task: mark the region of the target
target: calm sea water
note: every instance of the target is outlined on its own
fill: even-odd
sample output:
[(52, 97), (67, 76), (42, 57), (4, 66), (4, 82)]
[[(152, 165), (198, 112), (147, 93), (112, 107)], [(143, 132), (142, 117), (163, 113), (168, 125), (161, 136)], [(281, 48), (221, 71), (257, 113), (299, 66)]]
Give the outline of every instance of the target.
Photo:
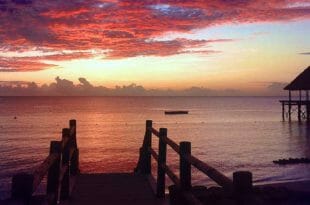
[[(256, 183), (267, 183), (292, 180), (310, 179), (309, 165), (299, 165), (279, 166), (272, 163), (272, 161), (280, 158), (299, 157), (310, 157), (310, 129), (304, 124), (281, 122), (281, 108), (277, 98), (273, 97), (0, 97), (0, 199), (9, 196), (11, 175), (23, 171), (31, 171), (47, 156), (50, 140), (60, 140), (62, 127), (67, 127), (70, 119), (77, 119), (77, 131), (78, 145), (80, 149), (80, 167), (82, 172), (129, 172), (133, 170), (138, 158), (138, 150), (142, 143), (145, 127), (145, 120), (152, 119), (156, 128), (164, 127), (168, 128), (168, 136), (177, 142), (184, 140), (192, 141), (192, 151), (194, 155), (217, 168), (228, 176), (232, 177), (232, 172), (238, 170), (252, 170)], [(212, 183), (208, 178), (194, 170), (194, 183), (208, 185)], [(164, 116), (164, 110), (173, 110), (180, 109), (189, 110), (189, 115), (182, 115)], [(168, 162), (175, 170), (178, 166), (177, 156), (169, 149)], [(153, 143), (157, 147), (155, 139)]]

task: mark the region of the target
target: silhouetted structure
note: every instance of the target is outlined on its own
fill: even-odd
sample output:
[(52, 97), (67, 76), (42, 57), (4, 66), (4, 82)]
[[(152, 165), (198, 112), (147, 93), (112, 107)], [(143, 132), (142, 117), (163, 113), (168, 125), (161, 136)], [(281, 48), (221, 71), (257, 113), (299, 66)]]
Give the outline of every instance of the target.
[[(184, 141), (178, 144), (168, 137), (167, 128), (161, 128), (157, 130), (153, 128), (151, 119), (146, 121), (146, 129), (142, 146), (140, 150), (139, 160), (133, 173), (113, 173), (81, 174), (79, 171), (79, 151), (77, 147), (76, 132), (76, 120), (70, 120), (70, 128), (63, 128), (62, 141), (51, 141), (50, 153), (46, 159), (31, 173), (20, 173), (13, 176), (12, 183), (12, 198), (5, 201), (0, 201), (0, 204), (25, 204), (29, 205), (36, 204), (45, 204), (54, 205), (58, 204), (77, 205), (86, 205), (90, 204), (95, 205), (107, 204), (116, 205), (166, 205), (166, 176), (170, 178), (172, 185), (168, 186), (169, 194), (169, 205), (176, 205), (241, 204), (261, 205), (259, 204), (270, 205), (281, 204), (284, 200), (286, 205), (297, 204), (309, 204), (310, 199), (309, 192), (275, 188), (270, 185), (260, 186), (253, 186), (252, 179), (252, 173), (248, 171), (238, 171), (233, 173), (233, 179), (229, 178), (213, 167), (197, 158), (191, 154), (191, 143)], [(192, 167), (194, 167), (214, 181), (217, 185), (216, 187), (196, 186), (192, 186)], [(178, 156), (179, 165), (178, 175), (167, 163), (167, 149), (168, 145)], [(47, 173), (47, 190), (46, 195), (40, 198), (36, 196), (32, 196), (41, 181)], [(152, 176), (152, 167), (151, 158), (155, 158), (157, 170), (157, 177)], [(158, 138), (158, 148), (152, 147), (152, 140)]]
[[(286, 116), (288, 117), (289, 121), (291, 121), (292, 115), (293, 112), (295, 107), (297, 108), (298, 120), (298, 121), (302, 121), (302, 119), (306, 119), (308, 123), (309, 121), (310, 123), (310, 101), (309, 97), (310, 83), (310, 66), (306, 69), (300, 74), (288, 85), (283, 89), (289, 91), (289, 99), (287, 100), (281, 100), (282, 106), (282, 117), (284, 122)], [(292, 96), (292, 91), (298, 91), (298, 99), (293, 99)], [(285, 109), (287, 105), (288, 109)]]

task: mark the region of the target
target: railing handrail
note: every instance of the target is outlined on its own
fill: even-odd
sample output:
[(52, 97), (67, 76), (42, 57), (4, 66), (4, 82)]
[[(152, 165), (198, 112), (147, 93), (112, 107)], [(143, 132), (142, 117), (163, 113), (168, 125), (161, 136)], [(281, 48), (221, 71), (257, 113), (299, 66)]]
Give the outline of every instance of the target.
[[(76, 144), (76, 120), (69, 120), (69, 128), (64, 128), (62, 131), (62, 141), (51, 141), (50, 152), (48, 156), (44, 160), (44, 161), (37, 166), (32, 173), (19, 173), (13, 176), (12, 181), (12, 198), (22, 199), (26, 204), (30, 199), (33, 193), (34, 193), (44, 177), (48, 174), (47, 181), (47, 195), (51, 195), (53, 199), (51, 200), (50, 204), (55, 204), (60, 200), (59, 190), (63, 189), (63, 187), (71, 186), (63, 182), (63, 178), (69, 178), (71, 173), (74, 175), (78, 173), (78, 156), (79, 152)], [(67, 198), (69, 193), (68, 189), (64, 195), (63, 192), (61, 198)], [(69, 179), (67, 179), (67, 183), (69, 183)]]
[[(245, 171), (234, 172), (234, 180), (232, 180), (210, 165), (202, 161), (193, 155), (191, 153), (191, 146), (190, 142), (181, 142), (179, 145), (167, 136), (167, 128), (160, 128), (159, 131), (154, 128), (151, 120), (146, 120), (146, 130), (144, 138), (143, 145), (140, 150), (140, 155), (137, 167), (134, 171), (146, 174), (151, 174), (151, 156), (157, 161), (157, 191), (156, 195), (159, 197), (164, 197), (165, 187), (165, 173), (169, 177), (174, 184), (182, 193), (183, 197), (192, 202), (189, 204), (202, 204), (190, 194), (191, 184), (191, 166), (193, 166), (206, 175), (220, 186), (230, 193), (237, 193), (242, 192), (244, 188), (251, 189), (252, 185), (252, 173)], [(166, 163), (166, 145), (168, 145), (180, 156), (180, 177), (178, 177)], [(152, 147), (152, 135), (159, 137), (159, 154)]]
[[(231, 189), (233, 184), (232, 180), (227, 177), (219, 171), (210, 165), (200, 160), (191, 154), (189, 155), (184, 156), (188, 163), (189, 163), (205, 174), (219, 185), (225, 188), (230, 189)], [(167, 136), (163, 138), (164, 142), (172, 148), (176, 153), (180, 154), (180, 146)], [(152, 132), (155, 136), (159, 137), (159, 131), (152, 127)], [(153, 153), (152, 156), (154, 156)]]

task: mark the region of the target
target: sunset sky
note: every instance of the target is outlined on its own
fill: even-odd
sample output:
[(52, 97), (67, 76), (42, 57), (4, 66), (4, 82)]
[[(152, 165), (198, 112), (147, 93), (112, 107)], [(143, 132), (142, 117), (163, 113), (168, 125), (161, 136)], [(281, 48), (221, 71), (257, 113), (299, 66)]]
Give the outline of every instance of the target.
[(282, 86), (310, 65), (310, 0), (212, 0), (155, 1), (123, 0), (116, 1), (84, 0), (0, 0), (0, 85), (14, 86), (20, 82), (28, 86), (27, 82), (34, 82), (40, 86), (53, 83), (57, 77), (71, 81), (75, 84), (80, 84), (79, 78), (84, 78), (94, 86), (112, 87), (135, 84), (147, 89), (170, 89), (177, 90), (195, 87), (214, 90), (238, 90), (248, 93), (261, 94), (274, 86)]

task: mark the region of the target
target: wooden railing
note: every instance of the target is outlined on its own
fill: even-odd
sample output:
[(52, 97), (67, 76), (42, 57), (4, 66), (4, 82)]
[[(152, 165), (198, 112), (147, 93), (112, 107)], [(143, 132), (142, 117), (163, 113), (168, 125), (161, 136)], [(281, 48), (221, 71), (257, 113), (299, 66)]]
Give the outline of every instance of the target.
[(47, 187), (46, 192), (47, 200), (48, 204), (57, 204), (60, 200), (67, 199), (70, 195), (73, 184), (72, 182), (74, 178), (79, 172), (79, 151), (77, 147), (76, 134), (76, 120), (69, 120), (69, 128), (64, 128), (62, 131), (62, 137), (61, 141), (50, 141), (50, 150), (49, 154), (43, 162), (31, 173), (19, 173), (13, 176), (12, 181), (11, 198), (13, 199), (22, 201), (24, 204), (28, 204), (32, 197), (33, 193), (34, 193), (44, 177), (47, 175)]
[[(191, 166), (193, 166), (206, 175), (224, 189), (227, 193), (231, 193), (233, 195), (242, 195), (251, 191), (252, 189), (252, 173), (247, 171), (239, 171), (233, 173), (233, 180), (232, 180), (210, 165), (200, 160), (191, 154), (191, 143), (186, 141), (181, 142), (177, 144), (167, 136), (167, 128), (160, 128), (159, 131), (153, 128), (151, 120), (146, 120), (146, 129), (142, 147), (140, 149), (140, 154), (138, 163), (135, 172), (142, 174), (151, 175), (151, 156), (155, 159), (157, 163), (156, 197), (165, 197), (166, 184), (165, 179), (165, 174), (169, 177), (173, 183), (173, 185), (169, 187), (169, 196), (171, 205), (178, 204), (188, 204), (199, 205), (202, 203), (192, 194), (192, 189), (191, 178), (192, 174), (191, 170)], [(179, 175), (178, 177), (166, 163), (167, 149), (168, 144), (179, 156)], [(152, 134), (159, 138), (159, 144), (158, 153), (152, 148)]]

